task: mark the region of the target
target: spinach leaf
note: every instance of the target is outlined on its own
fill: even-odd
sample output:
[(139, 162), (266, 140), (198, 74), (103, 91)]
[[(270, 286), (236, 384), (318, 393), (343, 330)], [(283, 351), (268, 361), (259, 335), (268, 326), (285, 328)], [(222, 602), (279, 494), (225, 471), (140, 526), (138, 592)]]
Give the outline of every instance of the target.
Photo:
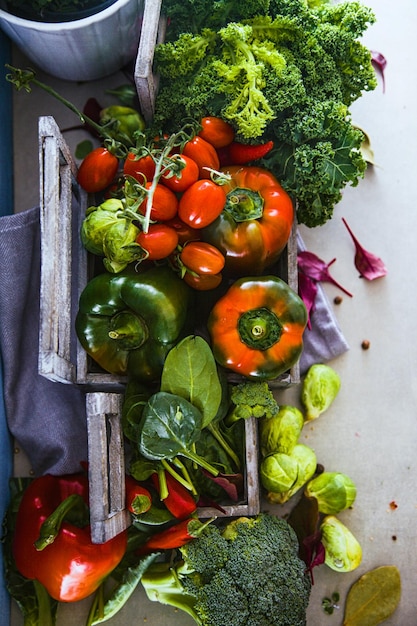
[(218, 475), (218, 471), (214, 468), (204, 459), (198, 456), (193, 450), (193, 446), (200, 436), (202, 427), (202, 414), (198, 408), (181, 396), (161, 391), (152, 395), (145, 407), (142, 416), (142, 429), (139, 444), (139, 452), (147, 458), (153, 460), (172, 459), (179, 455), (194, 461), (214, 475)]
[(200, 410), (203, 417), (202, 428), (206, 427), (216, 416), (222, 399), (222, 389), (217, 370), (217, 366), (209, 344), (201, 336), (188, 336), (176, 345), (168, 354), (165, 361), (161, 379), (161, 390), (183, 397)]

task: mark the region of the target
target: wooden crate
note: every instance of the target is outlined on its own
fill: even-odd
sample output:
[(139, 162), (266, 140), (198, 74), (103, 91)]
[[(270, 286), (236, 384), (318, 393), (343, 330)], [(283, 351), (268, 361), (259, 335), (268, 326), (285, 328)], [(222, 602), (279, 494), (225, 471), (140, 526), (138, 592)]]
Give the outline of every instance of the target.
[[(107, 373), (89, 372), (86, 354), (76, 339), (74, 325), (79, 296), (88, 279), (88, 256), (80, 241), (80, 228), (87, 205), (87, 196), (76, 183), (77, 167), (53, 117), (40, 117), (39, 123), (40, 188), (41, 212), (41, 263), (39, 373), (50, 380), (63, 384), (76, 384), (86, 391), (91, 530), (93, 543), (104, 543), (130, 525), (130, 515), (125, 507), (125, 456), (120, 418), (124, 387), (124, 381)], [(245, 421), (245, 487), (243, 501), (224, 506), (222, 512), (211, 507), (203, 507), (198, 510), (200, 518), (246, 515), (253, 515), (260, 511), (260, 493), (258, 473), (258, 440), (256, 419)]]
[[(88, 356), (77, 340), (74, 325), (80, 295), (91, 275), (89, 268), (91, 258), (81, 243), (80, 230), (89, 199), (76, 182), (77, 166), (54, 119), (49, 116), (39, 118), (40, 201), (41, 207), (41, 264), (39, 373), (52, 381), (80, 386), (85, 390), (88, 437), (91, 525), (93, 542), (100, 543), (106, 541), (127, 527), (131, 517), (125, 508), (124, 491), (125, 459), (120, 414), (126, 379), (102, 371)], [(164, 21), (160, 16), (160, 0), (145, 3), (142, 31), (135, 69), (135, 80), (143, 113), (148, 121), (152, 118), (158, 79), (152, 73), (153, 51), (157, 41), (162, 41), (164, 36)], [(253, 418), (245, 421), (245, 485), (244, 496), (241, 502), (225, 505), (223, 513), (212, 507), (199, 508), (198, 514), (202, 518), (225, 516), (254, 515), (260, 511), (260, 488), (258, 470), (258, 444), (257, 421)], [(295, 292), (298, 288), (296, 228), (295, 224), (287, 246), (274, 270)], [(272, 389), (298, 384), (300, 378), (298, 363), (287, 372), (270, 383)]]

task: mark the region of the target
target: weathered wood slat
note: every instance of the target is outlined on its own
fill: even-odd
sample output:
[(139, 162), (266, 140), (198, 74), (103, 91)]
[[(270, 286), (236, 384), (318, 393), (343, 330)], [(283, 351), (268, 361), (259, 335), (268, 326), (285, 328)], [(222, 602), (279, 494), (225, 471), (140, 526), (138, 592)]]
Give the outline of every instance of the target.
[(94, 543), (104, 543), (127, 528), (131, 522), (131, 517), (125, 505), (125, 462), (123, 437), (120, 420), (121, 408), (123, 396), (119, 394), (100, 392), (86, 393), (88, 437), (91, 538)]

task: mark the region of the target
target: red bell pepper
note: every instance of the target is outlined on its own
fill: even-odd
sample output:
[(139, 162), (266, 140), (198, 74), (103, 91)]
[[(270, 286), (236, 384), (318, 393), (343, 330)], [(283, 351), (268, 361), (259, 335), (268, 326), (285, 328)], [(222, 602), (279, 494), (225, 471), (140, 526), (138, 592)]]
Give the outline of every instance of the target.
[(104, 544), (93, 544), (90, 535), (90, 526), (83, 520), (79, 522), (67, 521), (68, 510), (81, 501), (84, 509), (88, 506), (88, 477), (82, 473), (61, 476), (45, 475), (33, 480), (24, 493), (17, 514), (12, 549), (17, 569), (26, 578), (40, 582), (45, 588), (51, 597), (58, 601), (67, 602), (77, 601), (85, 598), (97, 590), (101, 583), (120, 562), (127, 548), (127, 535), (126, 530)]

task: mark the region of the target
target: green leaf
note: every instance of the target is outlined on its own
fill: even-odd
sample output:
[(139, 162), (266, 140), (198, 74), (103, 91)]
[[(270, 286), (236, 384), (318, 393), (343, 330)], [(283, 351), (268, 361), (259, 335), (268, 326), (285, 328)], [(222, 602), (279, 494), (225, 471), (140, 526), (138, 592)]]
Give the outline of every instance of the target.
[(187, 452), (199, 437), (201, 432), (202, 416), (201, 412), (187, 400), (177, 395), (161, 391), (154, 394), (145, 406), (142, 417), (142, 430), (139, 445), (139, 451), (148, 459), (171, 459), (178, 455)]
[(188, 336), (175, 346), (169, 353), (165, 361), (161, 381), (161, 390), (183, 397), (200, 410), (203, 416), (202, 428), (206, 427), (216, 416), (222, 399), (222, 389), (215, 360), (209, 345), (201, 336)]
[(100, 615), (95, 614), (91, 623), (91, 626), (102, 623), (109, 620), (114, 617), (119, 610), (123, 607), (130, 598), (137, 587), (143, 574), (158, 555), (156, 554), (151, 554), (140, 561), (137, 566), (128, 568), (125, 572), (121, 582), (115, 588), (110, 596), (105, 603)]
[(75, 156), (76, 158), (81, 160), (85, 158), (93, 149), (93, 144), (91, 140), (84, 140), (77, 145), (75, 151)]
[(349, 592), (346, 600), (345, 611), (343, 626), (376, 626), (384, 621), (393, 614), (399, 603), (401, 595), (401, 580), (399, 570), (394, 566), (381, 566), (366, 573), (354, 583)]

